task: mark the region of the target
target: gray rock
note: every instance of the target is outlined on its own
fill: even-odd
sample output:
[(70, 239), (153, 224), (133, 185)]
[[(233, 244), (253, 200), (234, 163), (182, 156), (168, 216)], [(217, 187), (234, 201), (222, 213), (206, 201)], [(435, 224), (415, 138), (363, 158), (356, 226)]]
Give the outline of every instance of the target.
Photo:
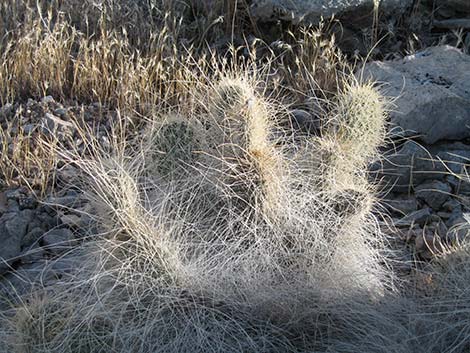
[(397, 196), (391, 198), (385, 202), (387, 208), (392, 212), (404, 215), (410, 214), (418, 209), (418, 203), (416, 197), (412, 196), (405, 196), (401, 195)]
[(466, 29), (470, 28), (470, 19), (449, 19), (447, 20), (437, 21), (433, 21), (433, 26), (437, 28), (444, 29), (457, 29), (462, 28)]
[(46, 96), (41, 99), (41, 101), (42, 103), (47, 104), (54, 103), (55, 101), (53, 97), (51, 96)]
[(58, 197), (48, 197), (45, 202), (47, 204), (51, 206), (53, 206), (61, 208), (70, 208), (78, 206), (81, 202), (81, 198), (78, 194), (77, 195), (73, 195)]
[(429, 208), (425, 208), (414, 212), (402, 218), (395, 222), (395, 226), (400, 227), (411, 227), (416, 224), (421, 225), (419, 226), (424, 226), (430, 218), (431, 216), (431, 209)]
[(470, 194), (470, 182), (466, 181), (466, 165), (470, 159), (470, 146), (460, 143), (442, 143), (431, 146), (425, 145), (421, 145), (409, 139), (400, 149), (394, 153), (384, 157), (384, 160), (371, 167), (371, 171), (378, 174), (378, 177), (394, 192), (400, 193), (409, 192), (424, 182), (431, 180), (449, 180), (449, 171), (462, 177), (455, 179), (455, 193), (464, 193), (467, 189)]
[(442, 209), (447, 212), (453, 212), (456, 210), (461, 211), (461, 205), (456, 199), (452, 198), (451, 198), (442, 205)]
[(22, 247), (28, 247), (37, 242), (42, 236), (45, 233), (43, 229), (39, 227), (35, 227), (28, 232), (23, 238), (21, 244)]
[(12, 213), (12, 212), (3, 214), (0, 218), (0, 273), (1, 273), (9, 269), (10, 264), (17, 259), (21, 252), (21, 248), (24, 236), (26, 235), (28, 224), (31, 220), (31, 212), (27, 212), (30, 210), (26, 210), (18, 213)]
[(29, 247), (24, 250), (23, 251), (20, 256), (21, 256), (21, 261), (23, 264), (28, 263), (32, 263), (37, 262), (43, 259), (46, 252), (43, 248), (36, 243)]
[(439, 210), (444, 203), (449, 199), (452, 189), (449, 184), (437, 180), (429, 183), (426, 183), (418, 186), (415, 190), (416, 195), (418, 199), (423, 200), (428, 205), (435, 210)]
[[(372, 14), (374, 7), (374, 0), (253, 0), (250, 10), (250, 14), (255, 18), (262, 21), (283, 20), (292, 22), (296, 24), (300, 23), (317, 24), (321, 17), (340, 16), (347, 13), (349, 22), (357, 22), (365, 17), (372, 18)], [(399, 14), (404, 12), (413, 2), (412, 0), (381, 0), (380, 5), (381, 11), (391, 14)]]
[(304, 110), (299, 109), (295, 109), (290, 112), (292, 120), (292, 126), (295, 130), (299, 130), (309, 134), (315, 134), (319, 132), (320, 128), (320, 123), (319, 119), (315, 118), (312, 114)]
[(54, 229), (44, 234), (41, 240), (44, 247), (49, 251), (53, 253), (58, 254), (64, 251), (68, 250), (73, 246), (75, 242), (75, 238), (71, 230), (66, 228), (61, 228), (59, 229)]
[(447, 16), (454, 16), (459, 13), (470, 14), (470, 2), (467, 0), (426, 0), (425, 2), (430, 6), (436, 9), (439, 14), (443, 14)]
[(415, 242), (416, 250), (421, 257), (426, 260), (430, 260), (437, 255), (444, 253), (445, 248), (439, 236), (431, 231), (426, 230), (416, 236)]
[(446, 237), (446, 241), (450, 244), (454, 245), (459, 244), (469, 237), (470, 233), (470, 224), (468, 221), (469, 215), (465, 214), (457, 215), (457, 214), (447, 221), (445, 225), (449, 228)]
[(385, 62), (374, 62), (365, 66), (363, 79), (372, 79), (382, 84), (382, 90), (385, 95), (397, 99), (394, 103), (396, 107), (390, 114), (392, 126), (398, 127), (401, 134), (408, 136), (417, 136), (426, 143), (431, 144), (441, 140), (460, 140), (470, 137), (470, 56), (464, 54), (454, 47), (447, 46), (431, 47), (401, 60)]

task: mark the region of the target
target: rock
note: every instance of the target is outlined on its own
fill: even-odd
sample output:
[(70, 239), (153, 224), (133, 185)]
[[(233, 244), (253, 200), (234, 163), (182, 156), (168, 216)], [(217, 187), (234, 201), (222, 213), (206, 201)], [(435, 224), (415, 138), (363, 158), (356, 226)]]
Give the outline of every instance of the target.
[(415, 196), (408, 196), (400, 195), (398, 196), (392, 197), (385, 202), (386, 206), (389, 211), (403, 215), (410, 214), (418, 209), (418, 202)]
[(39, 261), (43, 259), (45, 254), (45, 249), (40, 246), (36, 243), (30, 247), (25, 249), (20, 256), (21, 256), (21, 261), (23, 264), (28, 263), (34, 263)]
[(426, 3), (431, 7), (437, 10), (439, 14), (445, 13), (447, 18), (447, 16), (454, 16), (459, 13), (466, 14), (470, 14), (470, 2), (467, 0), (426, 0)]
[(41, 240), (43, 247), (52, 253), (57, 254), (70, 249), (72, 245), (73, 246), (75, 238), (71, 230), (66, 228), (62, 228), (58, 229), (54, 229), (44, 234)]
[(25, 235), (22, 240), (21, 245), (23, 247), (28, 247), (37, 242), (42, 236), (45, 232), (42, 228), (38, 227), (35, 227)]
[(433, 21), (432, 24), (435, 28), (446, 29), (460, 29), (458, 28), (470, 29), (470, 19), (450, 19), (446, 20), (438, 21)]
[(80, 216), (73, 214), (65, 214), (60, 217), (62, 224), (71, 227), (79, 227), (82, 225), (82, 221)]
[(395, 226), (400, 227), (411, 227), (415, 224), (417, 224), (421, 226), (425, 225), (431, 216), (431, 212), (430, 208), (425, 208), (414, 212), (402, 218), (395, 222)]
[(398, 127), (404, 135), (409, 136), (417, 135), (421, 141), (430, 144), (443, 140), (460, 140), (470, 137), (470, 56), (464, 54), (456, 48), (448, 46), (440, 46), (430, 48), (406, 57), (402, 60), (385, 62), (374, 62), (364, 66), (364, 80), (371, 79), (381, 84), (383, 95), (397, 99), (394, 103), (396, 107), (390, 114), (392, 126)]
[(418, 199), (423, 200), (429, 206), (435, 210), (439, 210), (444, 203), (449, 199), (452, 189), (449, 184), (439, 181), (434, 181), (420, 185), (415, 189), (415, 193)]
[(54, 110), (54, 114), (62, 118), (66, 117), (67, 115), (67, 110), (64, 108), (58, 108)]
[(42, 103), (47, 104), (54, 103), (55, 101), (53, 97), (51, 96), (46, 96), (41, 99), (41, 101)]
[(2, 214), (8, 211), (8, 202), (7, 197), (5, 193), (6, 192), (0, 192), (0, 214)]
[(457, 210), (461, 211), (461, 205), (456, 199), (452, 198), (451, 198), (442, 205), (442, 209), (447, 212), (451, 212), (451, 213)]
[(26, 211), (27, 210), (18, 213), (12, 212), (3, 214), (0, 218), (0, 274), (8, 270), (11, 263), (15, 261), (20, 254), (23, 238), (26, 234), (29, 223), (31, 219), (31, 213)]
[(306, 133), (311, 134), (317, 134), (320, 129), (320, 121), (314, 117), (308, 112), (304, 110), (298, 109), (294, 109), (290, 113), (292, 120), (292, 126), (295, 130), (299, 130)]
[(469, 216), (468, 214), (463, 214), (461, 215), (456, 215), (447, 221), (445, 225), (449, 228), (446, 236), (446, 240), (448, 244), (453, 245), (457, 245), (461, 243), (470, 236), (470, 223), (468, 222)]
[[(250, 10), (250, 14), (256, 19), (263, 22), (270, 21), (282, 20), (291, 22), (295, 24), (303, 23), (308, 24), (318, 24), (322, 16), (325, 18), (335, 16), (347, 15), (348, 22), (364, 22), (364, 18), (371, 19), (374, 8), (374, 0), (253, 0)], [(401, 14), (412, 5), (413, 0), (382, 0), (380, 3), (380, 10), (385, 13), (397, 15)]]
[(439, 236), (438, 235), (427, 230), (416, 235), (415, 244), (416, 250), (421, 257), (426, 260), (429, 260), (438, 255), (443, 253), (445, 249)]
[(27, 124), (23, 126), (23, 130), (26, 135), (29, 135), (33, 133), (36, 128), (36, 125), (32, 124)]
[(53, 207), (64, 208), (70, 208), (78, 206), (81, 202), (81, 199), (79, 194), (74, 194), (76, 195), (68, 195), (60, 197), (48, 197), (45, 202), (47, 204)]
[(370, 167), (372, 173), (377, 174), (377, 179), (381, 179), (386, 183), (385, 187), (389, 187), (393, 192), (400, 193), (409, 192), (424, 182), (432, 180), (450, 181), (449, 171), (462, 177), (458, 179), (454, 178), (455, 193), (465, 193), (466, 189), (470, 192), (470, 182), (466, 181), (466, 165), (470, 159), (470, 146), (460, 143), (440, 143), (432, 146), (426, 145), (422, 145), (410, 140), (403, 144), (401, 148), (389, 155), (384, 157), (384, 160)]

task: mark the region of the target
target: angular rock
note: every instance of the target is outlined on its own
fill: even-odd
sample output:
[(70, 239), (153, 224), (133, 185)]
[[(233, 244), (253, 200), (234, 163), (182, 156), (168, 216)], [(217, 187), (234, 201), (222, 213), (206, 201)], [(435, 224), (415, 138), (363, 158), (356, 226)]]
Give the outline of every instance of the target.
[(400, 227), (410, 227), (416, 224), (423, 226), (429, 220), (431, 216), (431, 212), (430, 208), (426, 208), (413, 212), (406, 216), (395, 222), (395, 226)]
[(418, 203), (416, 197), (412, 196), (405, 196), (401, 195), (392, 197), (385, 202), (386, 206), (391, 212), (400, 214), (405, 215), (412, 213), (418, 209)]
[(0, 273), (1, 273), (8, 269), (10, 264), (20, 255), (23, 238), (26, 235), (28, 224), (31, 220), (31, 213), (29, 212), (24, 211), (17, 213), (5, 213), (0, 218)]
[(312, 114), (304, 110), (299, 109), (295, 109), (290, 112), (292, 122), (292, 126), (295, 130), (299, 130), (308, 134), (315, 134), (319, 132), (320, 128), (320, 123), (319, 119), (315, 118)]
[[(349, 22), (358, 22), (367, 18), (372, 18), (372, 14), (374, 9), (374, 0), (253, 0), (250, 10), (250, 14), (256, 19), (262, 21), (284, 20), (296, 24), (301, 23), (312, 24), (316, 24), (320, 21), (321, 17), (341, 16), (347, 13)], [(414, 2), (411, 0), (382, 0), (380, 3), (380, 10), (386, 13), (398, 15), (404, 12)]]
[(408, 136), (416, 136), (426, 143), (431, 144), (443, 140), (460, 140), (470, 137), (470, 56), (453, 47), (447, 46), (440, 46), (429, 48), (398, 61), (374, 62), (366, 65), (364, 71), (364, 79), (371, 79), (382, 84), (382, 90), (384, 95), (397, 99), (394, 103), (395, 107), (390, 114), (392, 126), (397, 126), (401, 134)]
[(427, 145), (422, 145), (410, 140), (403, 144), (401, 148), (394, 153), (384, 157), (384, 160), (370, 167), (373, 174), (377, 174), (378, 178), (383, 180), (386, 188), (390, 188), (391, 191), (399, 193), (408, 192), (415, 188), (427, 180), (449, 180), (449, 173), (451, 172), (461, 176), (455, 182), (455, 193), (461, 193), (470, 192), (470, 182), (466, 180), (468, 171), (466, 166), (470, 160), (470, 146), (459, 142), (455, 143), (442, 143), (431, 146)]
[(443, 253), (445, 249), (439, 236), (431, 232), (425, 230), (416, 236), (415, 242), (416, 250), (421, 257), (426, 260), (429, 260), (438, 255)]
[(467, 0), (428, 0), (424, 1), (431, 7), (431, 6), (436, 9), (438, 13), (442, 14), (446, 14), (448, 16), (454, 16), (459, 13), (464, 14), (470, 14), (470, 2)]
[(468, 222), (469, 216), (468, 214), (463, 214), (459, 215), (457, 214), (447, 221), (445, 225), (449, 228), (446, 237), (446, 241), (452, 245), (456, 245), (461, 243), (470, 236), (470, 223)]
[(44, 247), (49, 251), (53, 253), (58, 254), (64, 251), (69, 250), (74, 243), (75, 237), (71, 230), (66, 228), (62, 228), (58, 229), (54, 229), (44, 234), (41, 240)]
[(429, 183), (422, 184), (417, 187), (415, 191), (417, 198), (423, 200), (429, 206), (435, 210), (439, 210), (444, 203), (449, 199), (452, 189), (449, 184), (437, 180)]

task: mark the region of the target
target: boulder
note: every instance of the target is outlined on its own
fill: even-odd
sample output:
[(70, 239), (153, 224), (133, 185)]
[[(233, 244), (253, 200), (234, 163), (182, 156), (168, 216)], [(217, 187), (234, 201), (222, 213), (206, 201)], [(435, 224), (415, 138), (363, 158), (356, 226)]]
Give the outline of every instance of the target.
[(394, 108), (390, 114), (391, 126), (397, 128), (397, 134), (408, 136), (414, 136), (429, 145), (442, 140), (462, 140), (470, 137), (470, 56), (453, 47), (447, 46), (439, 46), (426, 49), (397, 61), (375, 62), (366, 65), (358, 74), (364, 80), (373, 80), (378, 82), (384, 95), (394, 99)]
[[(370, 20), (373, 19), (371, 15), (374, 9), (374, 0), (254, 0), (251, 5), (250, 12), (255, 19), (262, 21), (283, 20), (291, 22), (295, 24), (301, 23), (312, 24), (317, 24), (322, 17), (340, 16), (347, 13), (348, 22), (358, 22), (366, 18)], [(380, 3), (380, 10), (386, 13), (395, 15), (403, 13), (414, 2), (411, 0), (382, 0)]]

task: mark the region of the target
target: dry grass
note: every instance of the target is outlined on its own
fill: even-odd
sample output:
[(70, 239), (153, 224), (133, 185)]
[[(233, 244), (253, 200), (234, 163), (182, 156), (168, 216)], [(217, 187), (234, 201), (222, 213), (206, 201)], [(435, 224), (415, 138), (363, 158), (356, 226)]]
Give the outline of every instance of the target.
[(6, 120), (6, 127), (0, 127), (0, 141), (1, 147), (0, 170), (2, 181), (9, 187), (22, 185), (26, 186), (32, 191), (36, 193), (38, 197), (43, 197), (53, 184), (55, 179), (55, 175), (58, 162), (56, 147), (57, 147), (57, 141), (47, 133), (25, 131), (24, 126), (18, 122), (20, 117), (16, 116), (10, 120)]

